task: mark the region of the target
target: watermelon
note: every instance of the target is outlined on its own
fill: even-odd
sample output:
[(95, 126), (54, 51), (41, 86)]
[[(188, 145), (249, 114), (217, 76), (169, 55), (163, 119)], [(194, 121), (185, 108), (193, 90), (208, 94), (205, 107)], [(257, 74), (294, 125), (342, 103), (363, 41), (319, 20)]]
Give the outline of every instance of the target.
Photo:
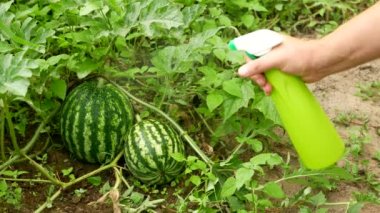
[(140, 121), (133, 126), (126, 137), (125, 148), (124, 154), (126, 165), (134, 177), (149, 185), (158, 184), (156, 185), (167, 183), (180, 174), (185, 166), (185, 162), (179, 162), (170, 156), (173, 153), (180, 153), (185, 156), (184, 145), (178, 134), (169, 126), (156, 120), (150, 119)]
[(116, 87), (103, 79), (99, 78), (98, 79), (86, 81), (78, 86), (69, 93), (62, 107), (60, 122), (60, 129), (64, 144), (71, 154), (78, 159), (91, 163), (106, 163), (112, 160), (117, 154), (123, 150), (124, 135), (126, 135), (133, 124), (133, 108), (128, 98)]

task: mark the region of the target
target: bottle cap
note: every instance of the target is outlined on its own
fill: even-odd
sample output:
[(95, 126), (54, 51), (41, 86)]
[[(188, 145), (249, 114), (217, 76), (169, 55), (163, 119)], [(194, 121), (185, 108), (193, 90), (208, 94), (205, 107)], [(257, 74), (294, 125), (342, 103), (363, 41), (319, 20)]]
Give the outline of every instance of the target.
[(282, 35), (276, 32), (269, 30), (265, 29), (261, 29), (238, 37), (229, 42), (229, 48), (232, 50), (243, 50), (250, 54), (255, 56), (258, 57), (262, 56), (266, 54), (274, 47), (282, 43), (283, 39)]

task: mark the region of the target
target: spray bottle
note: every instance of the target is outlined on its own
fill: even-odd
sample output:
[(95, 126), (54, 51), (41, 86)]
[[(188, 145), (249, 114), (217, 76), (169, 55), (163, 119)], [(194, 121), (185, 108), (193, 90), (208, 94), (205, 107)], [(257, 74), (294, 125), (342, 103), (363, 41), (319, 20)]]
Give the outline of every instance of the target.
[[(272, 86), (272, 90), (271, 97), (281, 118), (283, 125), (289, 136), (303, 164), (310, 169), (322, 169), (332, 165), (344, 154), (344, 144), (333, 125), (318, 102), (300, 78), (283, 72), (277, 69), (272, 69), (265, 72), (265, 76)], [(282, 43), (283, 37), (279, 34), (270, 30), (263, 29), (238, 37), (229, 42), (229, 48), (233, 50), (243, 50), (252, 59), (262, 56), (269, 52), (272, 48)]]

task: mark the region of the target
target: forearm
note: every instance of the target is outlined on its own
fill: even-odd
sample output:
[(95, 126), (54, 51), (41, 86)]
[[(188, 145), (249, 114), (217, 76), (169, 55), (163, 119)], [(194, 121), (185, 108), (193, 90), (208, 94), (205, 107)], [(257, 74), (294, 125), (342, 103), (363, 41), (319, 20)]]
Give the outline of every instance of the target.
[(329, 74), (344, 70), (380, 57), (380, 1), (373, 6), (341, 26), (337, 30), (316, 42), (316, 47), (315, 64), (319, 70), (329, 72)]

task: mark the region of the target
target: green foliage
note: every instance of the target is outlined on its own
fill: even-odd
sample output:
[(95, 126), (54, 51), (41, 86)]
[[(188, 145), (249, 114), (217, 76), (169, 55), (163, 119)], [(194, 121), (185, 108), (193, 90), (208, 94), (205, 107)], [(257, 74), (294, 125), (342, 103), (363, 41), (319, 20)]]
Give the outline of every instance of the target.
[[(290, 164), (290, 154), (287, 159), (275, 149), (281, 139), (274, 131), (282, 124), (270, 98), (249, 80), (236, 77), (236, 70), (244, 61), (243, 53), (228, 51), (227, 42), (238, 35), (262, 28), (269, 28), (291, 34), (324, 34), (332, 31), (342, 22), (376, 1), (350, 1), (305, 0), (301, 1), (215, 0), (177, 0), (173, 1), (111, 0), (35, 1), (9, 1), (0, 3), (0, 90), (1, 128), (0, 141), (1, 163), (18, 154), (16, 147), (9, 141), (22, 144), (39, 123), (65, 100), (67, 92), (83, 80), (96, 75), (101, 75), (115, 81), (138, 97), (162, 110), (183, 126), (189, 135), (198, 139), (201, 144), (208, 148), (208, 155), (215, 163), (212, 167), (191, 153), (186, 157), (175, 152), (171, 157), (178, 161), (186, 163), (185, 173), (172, 182), (176, 201), (173, 207), (176, 211), (215, 211), (261, 212), (271, 208), (297, 208), (301, 212), (327, 212), (322, 206), (327, 203), (326, 192), (335, 189), (339, 182), (362, 178), (354, 164), (349, 164), (346, 169), (332, 168), (318, 172), (306, 170)], [(122, 193), (118, 204), (126, 211), (136, 212), (154, 208), (161, 200), (153, 200), (141, 192), (155, 194), (153, 190), (132, 181), (141, 191), (137, 192), (131, 187)], [(21, 186), (5, 178), (19, 179), (24, 172), (5, 168), (0, 171), (0, 200), (17, 206), (21, 203), (22, 191)], [(350, 153), (359, 156), (363, 145), (368, 139), (362, 129), (352, 133), (350, 139)], [(360, 202), (376, 202), (376, 194), (359, 194), (355, 197), (360, 203), (348, 203), (349, 212), (357, 212), (364, 205)], [(108, 180), (104, 184), (100, 176), (85, 178), (94, 188), (103, 185), (99, 191), (103, 194), (114, 192)], [(378, 96), (376, 83), (360, 88), (359, 96), (374, 100)], [(77, 180), (73, 167), (64, 167), (54, 173), (70, 181)], [(303, 187), (294, 194), (288, 194), (283, 188), (283, 181), (293, 181)], [(58, 129), (54, 123), (39, 131), (53, 138)], [(136, 106), (142, 117), (156, 116), (153, 112), (140, 106)], [(348, 125), (356, 118), (348, 116), (340, 118), (341, 123)], [(47, 206), (52, 207), (53, 187), (49, 187)], [(78, 188), (71, 193), (78, 196), (86, 196), (86, 189)], [(375, 191), (379, 184), (368, 176), (368, 182)], [(47, 165), (47, 155), (37, 156), (37, 160)]]
[(7, 203), (16, 206), (16, 208), (20, 208), (21, 207), (22, 195), (22, 188), (16, 183), (12, 183), (10, 184), (3, 180), (0, 180), (0, 200), (4, 200)]

